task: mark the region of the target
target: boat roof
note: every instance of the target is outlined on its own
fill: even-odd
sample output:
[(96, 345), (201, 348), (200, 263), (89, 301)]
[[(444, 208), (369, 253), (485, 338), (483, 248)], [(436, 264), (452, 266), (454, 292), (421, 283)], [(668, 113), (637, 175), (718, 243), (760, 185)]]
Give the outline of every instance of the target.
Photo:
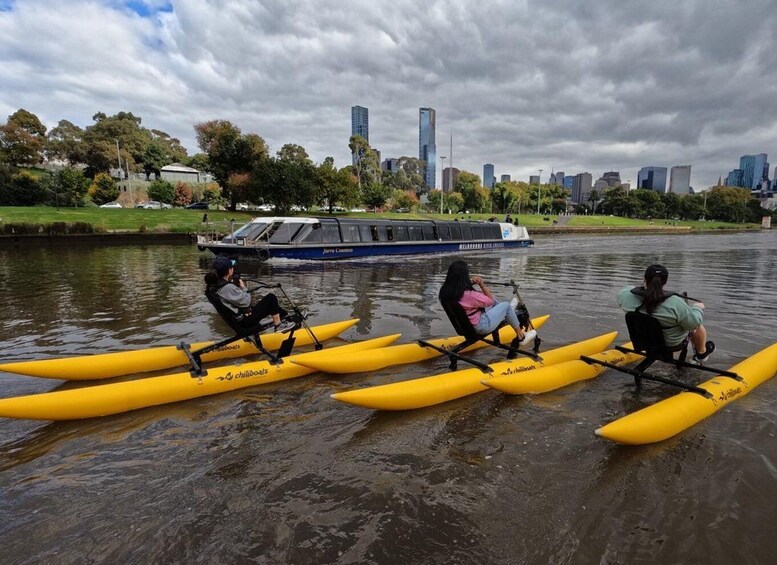
[(457, 223), (480, 224), (497, 224), (500, 222), (490, 222), (483, 220), (464, 220), (454, 219), (448, 220), (420, 219), (399, 219), (369, 218), (333, 217), (301, 216), (262, 216), (251, 219), (251, 223), (268, 223), (288, 221), (299, 223), (326, 223), (383, 225), (402, 224)]

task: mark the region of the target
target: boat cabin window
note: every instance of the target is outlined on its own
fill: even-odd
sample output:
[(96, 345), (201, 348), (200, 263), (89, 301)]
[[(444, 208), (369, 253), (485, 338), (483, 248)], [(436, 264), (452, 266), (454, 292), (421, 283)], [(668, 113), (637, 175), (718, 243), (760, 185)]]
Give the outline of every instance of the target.
[(366, 240), (367, 241), (371, 240), (375, 242), (380, 241), (378, 226), (370, 226), (370, 232), (371, 238)]
[(291, 242), (300, 230), (304, 224), (297, 222), (286, 221), (276, 228), (268, 241), (272, 244), (287, 244)]
[(427, 224), (423, 226), (423, 239), (428, 240), (436, 240), (437, 238), (435, 226)]
[(424, 237), (423, 228), (420, 226), (416, 226), (410, 225), (412, 226), (408, 226), (409, 238), (412, 241), (423, 241)]
[(395, 228), (395, 241), (409, 241), (408, 234), (408, 230), (407, 226), (403, 225), (397, 225)]
[(393, 226), (386, 226), (387, 238), (388, 241), (394, 241), (394, 233)]
[(471, 228), (472, 240), (480, 240), (485, 239), (483, 226), (479, 225), (472, 225)]
[(454, 223), (449, 226), (451, 234), (450, 236), (452, 240), (462, 240), (461, 227), (458, 223)]
[(358, 225), (342, 225), (342, 223), (340, 227), (342, 235), (342, 241), (345, 243), (356, 243), (360, 242), (359, 227)]
[(267, 226), (267, 222), (256, 222), (258, 223), (251, 222), (241, 227), (233, 233), (233, 238), (244, 238), (248, 241), (253, 241), (264, 231)]
[(448, 225), (436, 225), (437, 235), (437, 239), (444, 241), (448, 241), (451, 239), (449, 227)]
[(463, 224), (460, 226), (462, 234), (461, 239), (466, 240), (473, 240), (471, 226), (468, 224)]
[(371, 226), (365, 225), (359, 225), (360, 238), (362, 242), (368, 242), (373, 241), (373, 236), (371, 230)]
[(322, 243), (341, 243), (340, 233), (337, 224), (322, 224), (321, 229), (322, 233)]

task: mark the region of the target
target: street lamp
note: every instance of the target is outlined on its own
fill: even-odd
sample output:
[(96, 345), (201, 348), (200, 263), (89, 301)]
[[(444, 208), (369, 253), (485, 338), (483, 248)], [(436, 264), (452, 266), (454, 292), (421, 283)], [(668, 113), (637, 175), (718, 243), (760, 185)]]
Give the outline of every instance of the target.
[(540, 212), (540, 206), (541, 186), (541, 174), (543, 170), (539, 168), (538, 183), (538, 196), (537, 213), (539, 216)]
[(447, 157), (445, 156), (440, 156), (441, 164), (441, 194), (440, 213), (442, 216), (443, 212), (444, 187), (444, 162)]

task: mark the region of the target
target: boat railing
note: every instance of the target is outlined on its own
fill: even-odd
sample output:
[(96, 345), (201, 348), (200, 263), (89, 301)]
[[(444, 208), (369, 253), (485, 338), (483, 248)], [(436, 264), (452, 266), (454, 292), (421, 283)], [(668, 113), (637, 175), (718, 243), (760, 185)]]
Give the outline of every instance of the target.
[(235, 220), (224, 220), (212, 221), (208, 220), (201, 223), (197, 231), (197, 236), (198, 242), (214, 243), (233, 233), (242, 226), (245, 222), (239, 222)]

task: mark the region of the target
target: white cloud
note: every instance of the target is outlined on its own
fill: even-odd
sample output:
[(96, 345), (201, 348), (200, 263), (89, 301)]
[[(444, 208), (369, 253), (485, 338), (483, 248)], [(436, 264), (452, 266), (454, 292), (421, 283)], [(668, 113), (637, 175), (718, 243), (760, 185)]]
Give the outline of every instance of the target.
[(772, 62), (777, 51), (777, 20), (769, 0), (656, 2), (606, 1), (583, 3), (574, 0), (417, 3), (409, 0), (382, 2), (278, 0), (147, 2), (27, 0), (0, 5), (0, 117), (23, 107), (37, 114), (50, 127), (63, 117), (86, 127), (95, 112), (133, 111), (146, 126), (168, 131), (195, 153), (193, 124), (210, 119), (230, 119), (244, 130), (262, 134), (274, 150), (289, 142), (303, 145), (316, 161), (332, 154), (340, 166), (349, 163), (350, 106), (359, 104), (370, 108), (370, 142), (386, 156), (417, 155), (418, 107), (431, 106), (437, 110), (439, 154), (447, 154), (450, 131), (455, 134), (454, 165), (482, 175), (482, 164), (494, 163), (497, 171), (523, 180), (538, 170), (562, 169), (566, 172), (620, 170), (623, 179), (635, 178), (637, 169), (645, 165), (693, 164), (692, 185), (705, 188), (735, 166), (743, 153), (777, 152), (777, 72)]

